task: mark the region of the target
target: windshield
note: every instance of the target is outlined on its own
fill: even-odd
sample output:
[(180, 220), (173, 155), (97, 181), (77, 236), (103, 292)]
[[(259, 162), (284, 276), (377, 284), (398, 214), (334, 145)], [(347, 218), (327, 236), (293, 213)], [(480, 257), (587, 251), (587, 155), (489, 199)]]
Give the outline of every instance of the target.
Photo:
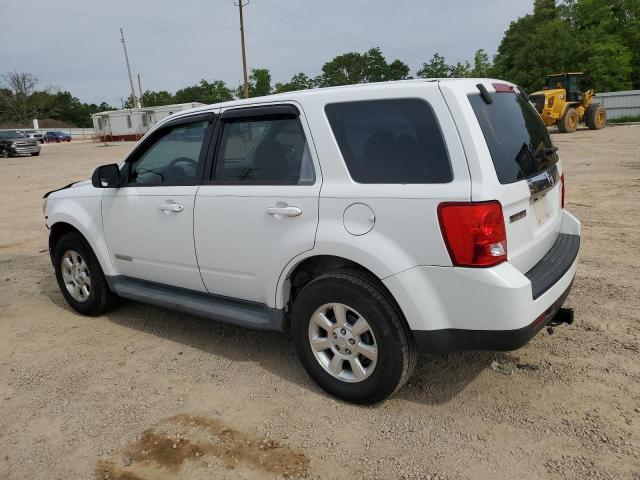
[(0, 132), (0, 138), (5, 139), (21, 138), (25, 137), (25, 135), (19, 132), (15, 131), (2, 131), (4, 132)]
[(477, 117), (491, 155), (498, 179), (503, 184), (513, 183), (533, 176), (549, 168), (557, 163), (558, 157), (546, 127), (532, 105), (521, 94), (509, 93), (495, 93), (491, 104), (486, 104), (479, 94), (469, 95), (469, 100)]
[(551, 76), (546, 78), (546, 88), (549, 89), (554, 89), (565, 88), (564, 84), (565, 80), (563, 76)]

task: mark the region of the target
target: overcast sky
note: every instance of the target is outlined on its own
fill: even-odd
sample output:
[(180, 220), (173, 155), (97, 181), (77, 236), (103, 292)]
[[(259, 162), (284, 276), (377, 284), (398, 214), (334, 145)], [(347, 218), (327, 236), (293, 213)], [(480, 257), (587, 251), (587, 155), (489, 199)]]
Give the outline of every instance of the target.
[[(0, 0), (0, 67), (2, 71), (15, 70), (33, 73), (39, 80), (39, 87), (51, 86), (69, 91), (83, 101), (119, 105), (121, 97), (127, 98), (130, 90), (118, 29), (123, 26), (134, 77), (141, 74), (143, 89), (173, 91), (202, 79), (220, 79), (235, 87), (240, 83), (242, 76), (237, 8), (232, 0), (102, 0), (69, 0), (54, 2), (47, 0)], [(245, 10), (246, 42), (249, 68), (267, 67), (271, 70), (273, 82), (288, 80), (294, 74), (302, 71), (313, 77), (318, 74), (323, 64), (338, 54), (380, 46), (388, 60), (399, 58), (410, 66), (412, 74), (437, 51), (450, 62), (471, 60), (476, 49), (483, 48), (493, 55), (510, 21), (532, 11), (532, 0), (493, 0), (482, 2), (470, 0), (325, 0), (312, 2), (303, 0), (251, 0)]]

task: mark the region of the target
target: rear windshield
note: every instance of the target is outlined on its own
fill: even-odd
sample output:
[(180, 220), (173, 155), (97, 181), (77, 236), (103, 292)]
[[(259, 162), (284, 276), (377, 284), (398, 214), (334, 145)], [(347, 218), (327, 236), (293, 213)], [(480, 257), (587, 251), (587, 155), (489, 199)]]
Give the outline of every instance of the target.
[(329, 104), (324, 109), (351, 177), (358, 183), (379, 184), (404, 183), (409, 184), (446, 183), (452, 181), (452, 173), (444, 140), (435, 115), (430, 105), (423, 100), (406, 98), (404, 99), (370, 100)]
[(479, 94), (469, 95), (469, 99), (481, 127), (491, 155), (498, 179), (503, 184), (513, 183), (533, 176), (547, 169), (557, 163), (558, 159), (547, 129), (538, 114), (528, 100), (520, 94), (510, 93), (495, 93), (491, 104), (486, 104)]

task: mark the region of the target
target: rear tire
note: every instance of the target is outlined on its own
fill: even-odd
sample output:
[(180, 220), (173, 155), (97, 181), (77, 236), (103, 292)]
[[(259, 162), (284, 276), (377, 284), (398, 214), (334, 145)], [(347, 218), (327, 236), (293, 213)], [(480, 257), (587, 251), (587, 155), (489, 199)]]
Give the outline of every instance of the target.
[(95, 316), (103, 314), (117, 305), (118, 297), (110, 291), (102, 270), (96, 257), (86, 240), (79, 233), (71, 232), (64, 235), (59, 239), (54, 248), (53, 262), (59, 287), (68, 304), (75, 310), (84, 315)]
[(579, 117), (577, 111), (573, 107), (568, 107), (562, 117), (557, 124), (558, 128), (561, 133), (572, 133), (576, 131), (579, 121)]
[(412, 372), (416, 362), (416, 354), (413, 338), (400, 312), (377, 280), (364, 272), (348, 269), (324, 274), (308, 283), (298, 294), (292, 308), (292, 333), (297, 355), (306, 371), (323, 390), (346, 401), (362, 404), (370, 404), (382, 401), (393, 394), (405, 384)]
[(585, 115), (585, 122), (589, 129), (596, 130), (604, 128), (606, 123), (606, 111), (604, 106), (596, 103), (592, 103), (586, 110)]

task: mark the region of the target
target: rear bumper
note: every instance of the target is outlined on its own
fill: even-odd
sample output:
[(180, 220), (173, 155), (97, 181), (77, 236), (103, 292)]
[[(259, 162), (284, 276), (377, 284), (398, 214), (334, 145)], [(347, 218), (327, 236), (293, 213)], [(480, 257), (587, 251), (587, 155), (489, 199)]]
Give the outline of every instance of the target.
[(526, 343), (551, 320), (568, 295), (577, 269), (580, 232), (580, 221), (564, 210), (557, 243), (539, 262), (540, 267), (524, 273), (508, 262), (486, 269), (423, 266), (416, 267), (384, 279), (385, 284), (400, 306), (419, 346), (430, 352), (438, 353), (465, 350), (508, 350), (518, 348)]
[(563, 294), (553, 303), (543, 315), (527, 326), (512, 330), (480, 330), (446, 329), (427, 331), (413, 331), (414, 339), (417, 347), (422, 351), (433, 354), (442, 354), (463, 351), (506, 351), (515, 350), (525, 345), (551, 321), (569, 295), (572, 283)]

